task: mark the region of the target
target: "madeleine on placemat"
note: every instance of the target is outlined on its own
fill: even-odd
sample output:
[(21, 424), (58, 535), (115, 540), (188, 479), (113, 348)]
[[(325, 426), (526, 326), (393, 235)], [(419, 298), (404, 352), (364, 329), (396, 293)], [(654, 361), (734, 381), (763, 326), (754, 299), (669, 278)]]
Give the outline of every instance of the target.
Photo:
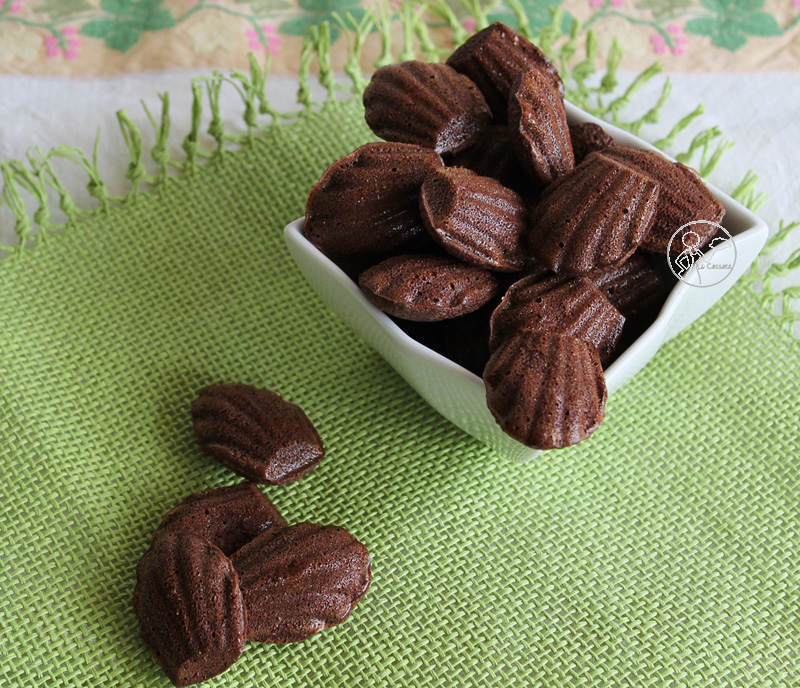
[(247, 618), (247, 639), (253, 641), (277, 643), (299, 642), (326, 628), (344, 622), (365, 594), (371, 581), (371, 561), (367, 549), (344, 528), (303, 522), (273, 533), (265, 533), (249, 543), (232, 556), (233, 563), (240, 577)]
[(246, 640), (245, 607), (237, 573), (228, 557), (203, 537), (189, 533), (161, 533), (138, 563), (136, 584), (133, 595), (133, 606), (139, 621), (140, 636), (175, 686), (186, 686), (202, 682), (224, 671), (233, 664), (242, 653)]
[(164, 532), (178, 533), (187, 532), (203, 536), (228, 556), (251, 539), (265, 531), (274, 528), (285, 527), (287, 523), (274, 505), (253, 482), (244, 482), (239, 484), (211, 489), (191, 494), (166, 514), (153, 536), (153, 540)]
[(325, 453), (321, 439), (310, 420), (299, 406), (286, 401), (274, 392), (243, 384), (219, 384), (205, 387), (191, 406), (192, 422), (199, 442), (203, 449), (233, 471), (254, 482), (282, 485), (293, 481), (308, 473), (321, 461)]

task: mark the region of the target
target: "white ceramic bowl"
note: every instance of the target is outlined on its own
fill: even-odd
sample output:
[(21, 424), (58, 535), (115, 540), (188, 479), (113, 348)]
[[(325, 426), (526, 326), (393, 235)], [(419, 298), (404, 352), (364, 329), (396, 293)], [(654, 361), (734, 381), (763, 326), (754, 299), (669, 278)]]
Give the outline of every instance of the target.
[[(540, 452), (529, 448), (504, 433), (486, 406), (486, 392), (482, 379), (409, 337), (386, 315), (377, 309), (364, 297), (359, 288), (345, 273), (307, 241), (303, 232), (303, 217), (285, 227), (285, 239), (290, 253), (306, 279), (322, 300), (371, 346), (436, 410), (467, 433), (484, 442), (501, 455), (520, 461), (529, 459)], [(732, 237), (736, 250), (736, 260), (732, 271), (716, 285), (700, 288), (678, 281), (653, 324), (604, 371), (609, 395), (619, 389), (650, 361), (664, 342), (675, 336), (702, 315), (729, 290), (755, 259), (767, 241), (768, 229), (764, 221), (712, 185), (707, 185), (726, 209), (723, 225)], [(645, 141), (592, 116), (565, 102), (568, 123), (594, 122), (600, 125), (620, 143), (643, 149), (657, 150)], [(691, 282), (690, 272), (685, 276)]]

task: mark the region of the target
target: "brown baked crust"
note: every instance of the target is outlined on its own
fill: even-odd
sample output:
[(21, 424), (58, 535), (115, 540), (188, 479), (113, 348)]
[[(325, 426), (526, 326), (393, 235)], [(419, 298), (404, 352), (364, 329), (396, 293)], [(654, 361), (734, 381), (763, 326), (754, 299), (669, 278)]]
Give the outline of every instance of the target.
[(381, 310), (395, 317), (414, 321), (429, 322), (458, 317), (479, 309), (498, 293), (499, 285), (489, 270), (466, 264), (450, 256), (404, 255), (389, 258), (363, 272), (359, 278), (359, 285), (368, 300)]
[(254, 482), (281, 485), (291, 482), (307, 474), (321, 461), (325, 453), (321, 438), (301, 407), (284, 400), (275, 392), (243, 384), (218, 384), (205, 387), (191, 406), (192, 422), (200, 445), (205, 451), (235, 472)]
[(375, 134), (384, 140), (420, 145), (433, 149), (438, 153), (454, 153), (470, 146), (490, 123), (492, 116), (481, 92), (471, 80), (445, 64), (430, 64), (418, 61), (408, 61), (379, 68), (373, 75), (363, 95), (366, 122)]
[(186, 686), (204, 681), (224, 671), (234, 663), (243, 650), (246, 639), (245, 609), (237, 573), (228, 557), (204, 538), (190, 533), (164, 533), (155, 538), (137, 566), (137, 580), (133, 595), (133, 606), (139, 621), (140, 636), (175, 686)]
[(522, 279), (511, 286), (492, 316), (490, 324), (490, 350), (495, 351), (505, 340), (523, 330), (552, 331), (567, 334), (583, 339), (596, 348), (603, 364), (608, 361), (621, 335), (625, 320), (623, 316), (590, 280), (583, 278), (553, 277), (540, 280), (534, 276)]
[(547, 189), (538, 206), (531, 213), (530, 230), (527, 235), (529, 250), (542, 264), (555, 272), (573, 275), (583, 274), (622, 263), (642, 244), (654, 221), (660, 188), (652, 178), (626, 165), (604, 156), (606, 152), (592, 153), (569, 175)]
[(527, 176), (514, 152), (509, 128), (504, 125), (492, 125), (486, 129), (473, 145), (451, 157), (447, 165), (467, 168), (481, 176), (493, 178), (505, 186), (521, 194), (526, 193), (530, 186)]
[(583, 340), (569, 335), (547, 331), (524, 330), (517, 335), (504, 341), (487, 362), (483, 377), (486, 386), (488, 407), (504, 431), (527, 446), (538, 449), (561, 448), (578, 443), (590, 436), (602, 421), (607, 393), (600, 360), (595, 348)]
[(244, 482), (234, 485), (211, 489), (189, 495), (182, 502), (167, 513), (153, 536), (153, 540), (163, 533), (192, 533), (204, 537), (228, 556), (259, 534), (271, 528), (286, 527), (287, 523), (275, 506), (253, 482)]
[(472, 265), (503, 272), (517, 272), (525, 268), (528, 261), (523, 235), (527, 230), (527, 208), (521, 196), (489, 177), (482, 177), (465, 168), (441, 167), (426, 177), (420, 192), (420, 206), (425, 227), (437, 243), (450, 254)]
[(544, 73), (561, 99), (564, 94), (564, 87), (555, 67), (541, 50), (525, 38), (501, 22), (497, 22), (474, 34), (447, 59), (446, 64), (469, 77), (482, 92), (497, 124), (507, 123), (507, 108), (512, 85), (521, 73), (534, 69)]
[(247, 612), (247, 640), (276, 643), (299, 642), (326, 628), (343, 622), (366, 592), (371, 580), (371, 561), (366, 548), (344, 528), (306, 523), (300, 523), (287, 528), (259, 536), (234, 554), (233, 563), (241, 578), (241, 587)]
[[(657, 152), (619, 145), (600, 151), (596, 155), (627, 165), (656, 182), (661, 187), (653, 225), (642, 244), (642, 251), (666, 255), (672, 237), (685, 224), (695, 221), (707, 222), (693, 225), (685, 230), (694, 232), (698, 238), (695, 249), (702, 249), (719, 230), (713, 223), (719, 224), (724, 217), (725, 209), (708, 188), (696, 171), (680, 163), (674, 162)], [(678, 234), (672, 241), (670, 252), (676, 255), (685, 249), (682, 239), (683, 234)]]
[(330, 259), (339, 265), (363, 268), (397, 252), (419, 248), (428, 237), (421, 220), (418, 202), (419, 189), (428, 173), (443, 164), (436, 151), (412, 144), (377, 142), (367, 144), (332, 164), (311, 191), (307, 200), (304, 230), (308, 240)]
[(599, 125), (591, 122), (586, 122), (569, 126), (569, 132), (576, 165), (580, 164), (590, 153), (616, 145), (616, 140)]
[(591, 272), (586, 275), (619, 311), (628, 319), (644, 314), (656, 313), (661, 307), (669, 292), (669, 287), (658, 272), (642, 254), (637, 252), (621, 265)]
[(573, 170), (575, 163), (563, 101), (548, 78), (541, 71), (531, 70), (520, 75), (512, 86), (508, 107), (509, 128), (515, 152), (532, 183), (546, 187)]

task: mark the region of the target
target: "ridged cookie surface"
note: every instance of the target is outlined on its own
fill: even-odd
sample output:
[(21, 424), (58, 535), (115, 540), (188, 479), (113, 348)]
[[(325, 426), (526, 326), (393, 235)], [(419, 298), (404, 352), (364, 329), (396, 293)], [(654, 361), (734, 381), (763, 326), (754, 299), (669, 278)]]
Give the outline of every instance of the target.
[(401, 250), (417, 248), (427, 237), (419, 212), (418, 195), (425, 176), (443, 163), (434, 150), (411, 144), (377, 142), (367, 144), (332, 164), (311, 191), (307, 200), (304, 230), (308, 240), (330, 259), (340, 265), (364, 267)]
[(408, 61), (379, 68), (373, 75), (363, 95), (366, 122), (375, 134), (384, 140), (421, 145), (433, 149), (439, 153), (456, 152), (470, 146), (491, 122), (491, 113), (479, 89), (470, 79), (444, 64)]
[(487, 363), (483, 376), (486, 387), (488, 407), (504, 431), (527, 446), (538, 449), (562, 448), (577, 443), (590, 436), (602, 421), (607, 393), (601, 365), (596, 349), (583, 340), (569, 335), (546, 331), (527, 331), (505, 341), (494, 353)]

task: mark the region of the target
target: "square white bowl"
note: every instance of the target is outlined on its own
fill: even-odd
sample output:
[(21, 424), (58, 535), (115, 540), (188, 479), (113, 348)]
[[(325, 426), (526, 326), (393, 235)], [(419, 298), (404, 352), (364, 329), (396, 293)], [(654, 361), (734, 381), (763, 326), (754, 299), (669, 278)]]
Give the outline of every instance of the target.
[[(349, 277), (306, 239), (303, 230), (304, 218), (299, 218), (285, 228), (284, 235), (289, 251), (304, 276), (325, 304), (335, 312), (367, 343), (372, 347), (436, 410), (467, 433), (482, 441), (502, 456), (519, 461), (527, 460), (539, 453), (507, 435), (499, 426), (486, 405), (486, 390), (481, 378), (411, 338), (385, 314), (373, 306)], [(700, 288), (680, 281), (672, 289), (654, 323), (604, 371), (609, 395), (619, 389), (651, 360), (663, 343), (675, 336), (702, 315), (727, 292), (755, 260), (767, 240), (768, 229), (764, 221), (723, 192), (706, 184), (726, 210), (722, 224), (731, 236), (736, 248), (736, 261), (730, 273), (716, 285)], [(597, 118), (570, 104), (565, 102), (568, 123), (595, 122), (603, 127), (618, 143), (650, 150), (658, 150), (645, 141)]]

